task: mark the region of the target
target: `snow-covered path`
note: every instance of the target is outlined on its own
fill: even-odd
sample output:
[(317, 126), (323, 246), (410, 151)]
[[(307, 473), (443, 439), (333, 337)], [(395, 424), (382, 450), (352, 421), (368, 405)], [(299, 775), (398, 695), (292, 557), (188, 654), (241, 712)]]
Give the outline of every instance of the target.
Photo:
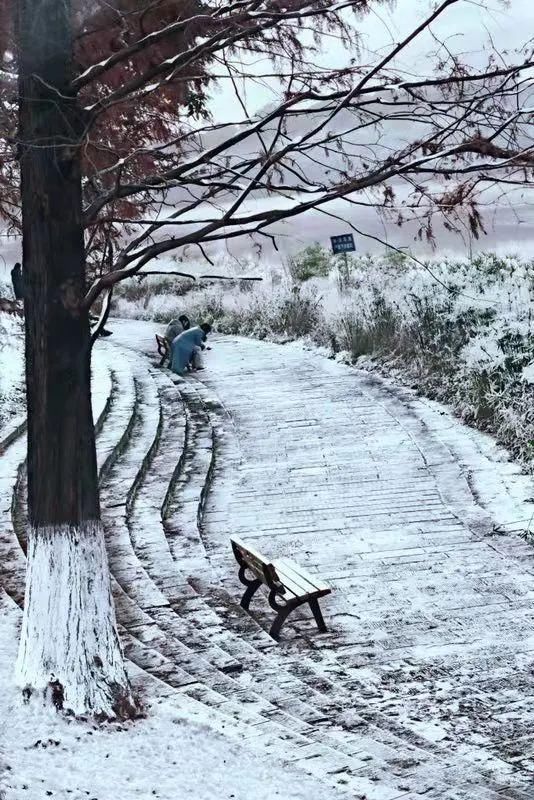
[[(118, 617), (133, 679), (151, 704), (159, 699), (184, 719), (206, 721), (233, 745), (308, 773), (317, 780), (317, 796), (332, 797), (339, 791), (370, 800), (533, 800), (534, 740), (532, 736), (534, 683), (533, 548), (517, 537), (494, 535), (494, 520), (473, 495), (482, 496), (496, 512), (512, 503), (504, 483), (490, 478), (498, 466), (486, 458), (473, 434), (405, 392), (300, 348), (233, 338), (216, 339), (201, 380), (176, 378), (155, 367), (154, 325), (113, 321), (113, 339), (98, 344), (95, 360), (95, 400), (104, 518)], [(335, 590), (322, 604), (330, 633), (321, 636), (306, 610), (289, 618), (278, 646), (265, 634), (273, 615), (261, 594), (252, 600), (253, 619), (238, 607), (241, 588), (228, 541), (236, 533), (270, 556), (288, 555), (329, 582)], [(19, 439), (6, 450), (0, 477), (15, 499), (1, 514), (0, 556), (2, 585), (13, 602), (20, 603), (24, 566), (24, 479), (18, 467), (23, 454)], [(169, 800), (180, 779), (167, 774), (165, 787), (154, 795)], [(131, 745), (143, 748), (142, 729)], [(92, 786), (80, 778), (77, 790)], [(132, 784), (130, 797), (143, 796)]]
[[(409, 393), (387, 389), (382, 382), (299, 348), (228, 337), (215, 343), (201, 381), (219, 402), (220, 428), (216, 442), (216, 469), (203, 519), (204, 562), (237, 599), (241, 591), (227, 537), (234, 532), (269, 555), (289, 555), (330, 583), (335, 591), (324, 603), (330, 633), (321, 637), (307, 611), (287, 623), (279, 654), (311, 684), (329, 679), (342, 708), (345, 696), (374, 727), (378, 741), (417, 747), (419, 759), (427, 749), (447, 765), (449, 772), (478, 787), (494, 787), (499, 792), (528, 781), (533, 768), (532, 709), (534, 651), (533, 590), (534, 550), (519, 538), (492, 535), (494, 521), (473, 498), (468, 470), (431, 424), (413, 406)], [(252, 604), (258, 619), (267, 625), (272, 612), (260, 598)], [(457, 448), (470, 433), (450, 420)], [(204, 567), (194, 558), (189, 565), (189, 574), (201, 580)], [(436, 796), (453, 797), (452, 788), (436, 782)], [(152, 351), (152, 329), (145, 348)], [(480, 459), (470, 467), (481, 469)], [(396, 756), (412, 758), (410, 751)]]

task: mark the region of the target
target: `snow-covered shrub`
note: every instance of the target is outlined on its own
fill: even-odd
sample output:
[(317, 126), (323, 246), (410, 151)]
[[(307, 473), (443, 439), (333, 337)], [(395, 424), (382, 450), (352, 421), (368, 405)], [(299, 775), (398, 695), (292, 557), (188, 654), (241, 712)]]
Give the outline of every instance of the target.
[(326, 277), (332, 269), (334, 262), (332, 255), (324, 248), (320, 244), (316, 243), (308, 246), (299, 253), (288, 260), (288, 270), (291, 277), (294, 282), (303, 282), (316, 277)]
[(403, 323), (401, 313), (377, 293), (375, 293), (366, 306), (360, 309), (353, 307), (346, 309), (339, 319), (337, 345), (336, 349), (349, 352), (355, 361), (361, 356), (370, 354), (379, 355), (391, 352), (396, 346)]
[(151, 298), (164, 296), (175, 297), (179, 297), (188, 293), (194, 284), (190, 281), (171, 277), (157, 276), (149, 276), (140, 281), (136, 280), (126, 281), (118, 284), (115, 291), (117, 298), (121, 298), (133, 303), (141, 303), (145, 308), (149, 305)]

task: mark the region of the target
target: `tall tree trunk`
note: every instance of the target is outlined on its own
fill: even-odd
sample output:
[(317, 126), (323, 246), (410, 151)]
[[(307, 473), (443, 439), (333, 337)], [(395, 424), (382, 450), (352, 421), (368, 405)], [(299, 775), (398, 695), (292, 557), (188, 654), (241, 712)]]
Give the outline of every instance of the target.
[(85, 290), (85, 272), (80, 155), (82, 116), (75, 98), (70, 95), (72, 34), (70, 0), (18, 0), (17, 28), (19, 69), (20, 160), (23, 227), (23, 264), (26, 286), (26, 373), (28, 416), (28, 498), (30, 522), (25, 610), (16, 673), (17, 681), (28, 693), (53, 687), (53, 702), (77, 713), (89, 712), (113, 716), (131, 713), (133, 705), (117, 633), (99, 505), (97, 468), (90, 388), (90, 333), (88, 315), (77, 308)]

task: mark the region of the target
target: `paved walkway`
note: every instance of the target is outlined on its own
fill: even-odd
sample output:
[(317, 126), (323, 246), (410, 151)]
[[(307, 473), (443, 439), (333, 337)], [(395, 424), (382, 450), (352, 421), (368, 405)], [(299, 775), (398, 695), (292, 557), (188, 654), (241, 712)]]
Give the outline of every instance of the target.
[[(534, 739), (532, 735), (534, 682), (534, 549), (517, 537), (494, 535), (494, 523), (473, 497), (473, 466), (481, 484), (490, 474), (491, 462), (471, 464), (465, 429), (449, 419), (446, 428), (406, 393), (300, 348), (233, 338), (215, 339), (202, 380), (176, 379), (155, 367), (153, 325), (115, 322), (113, 339), (98, 345), (95, 362), (95, 398), (103, 510), (117, 612), (132, 676), (148, 696), (163, 694), (189, 715), (209, 713), (210, 721), (233, 740), (297, 766), (333, 789), (368, 800), (533, 800)], [(323, 602), (329, 633), (320, 636), (307, 610), (289, 618), (278, 646), (265, 634), (273, 615), (261, 594), (253, 598), (252, 619), (237, 606), (241, 591), (228, 539), (236, 533), (269, 555), (289, 555), (333, 585), (334, 592)], [(7, 596), (20, 605), (24, 574), (24, 519), (23, 440), (10, 444), (0, 477), (13, 495), (13, 507), (1, 511), (0, 577)]]
[(313, 662), (347, 673), (344, 683), (364, 699), (369, 711), (388, 715), (396, 729), (418, 734), (465, 758), (465, 769), (473, 762), (491, 767), (502, 777), (519, 769), (534, 770), (533, 704), (534, 674), (534, 550), (518, 538), (492, 535), (493, 522), (474, 500), (463, 469), (444, 444), (412, 410), (406, 396), (397, 397), (370, 377), (296, 348), (226, 338), (211, 353), (205, 383), (218, 395), (230, 416), (239, 450), (228, 471), (215, 481), (206, 518), (207, 549), (222, 581), (232, 567), (227, 544), (228, 533), (237, 533), (268, 553), (290, 555), (331, 583), (335, 591), (326, 602), (331, 633), (318, 637), (310, 620), (294, 626), (292, 650), (305, 638)]
[[(224, 424), (217, 443), (217, 467), (204, 516), (203, 537), (209, 564), (224, 585), (235, 571), (227, 537), (234, 532), (269, 555), (289, 555), (330, 583), (335, 591), (324, 602), (330, 633), (320, 637), (307, 613), (287, 625), (281, 650), (305, 673), (308, 660), (316, 679), (334, 677), (339, 690), (357, 696), (367, 717), (409, 742), (447, 753), (450, 775), (481, 769), (490, 788), (494, 782), (507, 797), (534, 797), (534, 739), (532, 735), (534, 680), (534, 550), (519, 538), (493, 535), (493, 521), (473, 498), (467, 468), (413, 408), (408, 393), (387, 389), (383, 382), (299, 348), (228, 337), (215, 343), (201, 380), (222, 404)], [(268, 624), (269, 610), (258, 600), (254, 607), (259, 620)], [(456, 796), (452, 787), (435, 786), (441, 798)], [(241, 587), (234, 579), (233, 592), (238, 598)], [(462, 427), (458, 423), (457, 444), (462, 442)]]

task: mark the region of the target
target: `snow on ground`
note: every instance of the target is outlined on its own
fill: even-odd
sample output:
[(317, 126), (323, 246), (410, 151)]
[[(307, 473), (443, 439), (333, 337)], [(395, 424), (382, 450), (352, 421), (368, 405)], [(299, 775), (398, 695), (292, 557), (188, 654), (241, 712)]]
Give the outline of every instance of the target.
[(465, 472), (474, 495), (478, 501), (489, 513), (496, 526), (500, 531), (534, 534), (534, 489), (532, 476), (525, 474), (520, 465), (515, 462), (505, 448), (498, 445), (490, 435), (465, 427), (459, 429), (458, 422), (447, 408), (442, 404), (423, 398), (414, 396), (411, 405), (419, 416), (451, 450)]
[(4, 598), (0, 608), (0, 787), (3, 800), (44, 800), (48, 797), (64, 800), (150, 800), (179, 800), (189, 798), (196, 800), (241, 800), (279, 798), (287, 800), (323, 800), (343, 797), (340, 793), (276, 762), (241, 746), (210, 726), (209, 715), (196, 721), (164, 699), (151, 698), (146, 709), (147, 718), (134, 723), (105, 726), (64, 718), (35, 704), (25, 706), (11, 683), (21, 614)]
[[(389, 391), (396, 394), (455, 456), (477, 501), (490, 515), (496, 526), (504, 531), (522, 534), (534, 532), (534, 484), (532, 475), (527, 474), (504, 447), (498, 444), (492, 436), (460, 423), (458, 419), (445, 404), (423, 397), (416, 389), (398, 385), (394, 379), (372, 372), (373, 376)], [(319, 352), (317, 348), (296, 342), (286, 346)], [(339, 360), (343, 364), (343, 353)]]
[[(113, 397), (99, 442), (99, 465), (104, 466), (123, 430), (130, 431), (101, 487), (119, 622), (125, 634), (130, 672), (145, 697), (147, 718), (136, 723), (104, 728), (63, 718), (34, 706), (24, 707), (11, 685), (20, 613), (4, 595), (0, 601), (0, 759), (5, 800), (148, 798), (244, 798), (250, 797), (333, 798), (346, 782), (351, 796), (379, 800), (529, 800), (534, 766), (531, 755), (532, 697), (532, 549), (515, 536), (496, 536), (494, 526), (530, 515), (530, 483), (488, 438), (464, 427), (443, 408), (389, 382), (328, 359), (297, 344), (282, 346), (234, 337), (214, 337), (201, 384), (192, 378), (173, 384), (166, 373), (154, 368), (154, 324), (112, 320), (113, 337), (96, 345), (96, 417)], [(319, 637), (306, 611), (289, 619), (280, 645), (274, 648), (261, 629), (235, 628), (240, 590), (227, 539), (234, 532), (269, 554), (290, 556), (334, 586), (323, 607), (330, 633)], [(10, 512), (5, 504), (0, 557), (17, 543), (9, 538)], [(262, 626), (273, 620), (260, 595), (251, 609)], [(131, 510), (122, 519), (122, 496), (138, 480)], [(166, 529), (158, 517), (159, 498), (170, 496)], [(177, 485), (167, 486), (183, 447), (185, 455)], [(137, 471), (149, 448), (152, 455), (139, 479)], [(179, 426), (185, 412), (189, 426), (182, 439)], [(223, 601), (213, 586), (226, 588), (231, 595)], [(164, 592), (180, 601), (166, 606)], [(3, 575), (10, 592), (13, 573)]]
[[(451, 777), (460, 774), (466, 783), (502, 792), (523, 789), (532, 765), (528, 740), (531, 721), (530, 705), (533, 628), (530, 619), (533, 549), (514, 536), (498, 536), (484, 502), (506, 516), (530, 514), (520, 497), (529, 484), (515, 481), (499, 453), (492, 453), (487, 441), (414, 397), (413, 393), (291, 345), (285, 347), (236, 338), (216, 340), (203, 379), (233, 423), (224, 431), (217, 463), (225, 464), (212, 488), (202, 527), (208, 563), (221, 582), (233, 573), (227, 538), (230, 530), (267, 553), (289, 556), (328, 581), (335, 589), (325, 604), (331, 633), (317, 640), (309, 626), (287, 634), (295, 645), (286, 657), (305, 659), (305, 647), (315, 647), (312, 662), (319, 682), (340, 670), (369, 712), (389, 719), (389, 734), (420, 737), (422, 747), (438, 746)], [(114, 323), (117, 340), (143, 352), (152, 351), (152, 326)], [(438, 767), (427, 762), (423, 773), (440, 797), (449, 798)], [(195, 555), (186, 567), (196, 575), (207, 558)], [(339, 703), (347, 688), (343, 679), (338, 679)], [(503, 486), (494, 476), (503, 474)], [(477, 483), (486, 490), (477, 494)]]
[[(21, 320), (9, 314), (0, 313), (0, 431), (9, 426), (10, 421), (21, 411), (22, 387), (24, 372), (24, 363), (22, 353), (22, 339)], [(0, 439), (4, 438), (0, 432)]]

